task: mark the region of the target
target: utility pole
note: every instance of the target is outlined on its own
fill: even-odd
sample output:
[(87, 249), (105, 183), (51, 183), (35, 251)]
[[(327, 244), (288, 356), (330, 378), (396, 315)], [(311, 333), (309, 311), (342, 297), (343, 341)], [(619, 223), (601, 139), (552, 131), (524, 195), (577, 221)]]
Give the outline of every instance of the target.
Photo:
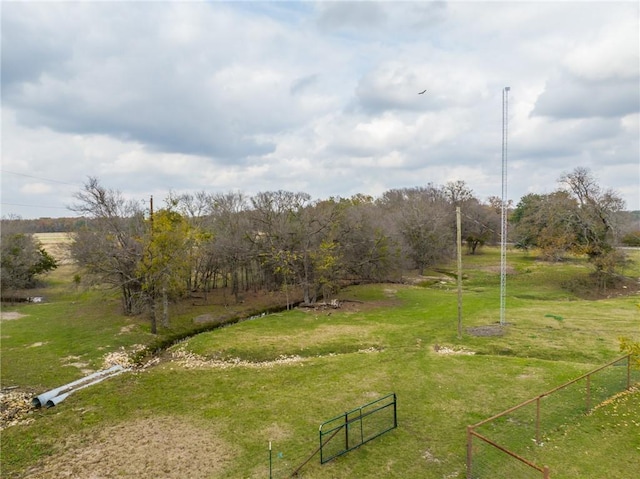
[(461, 209), (458, 205), (456, 208), (457, 242), (457, 280), (458, 302), (458, 321), (457, 326), (458, 338), (462, 339), (462, 255), (461, 250), (462, 246), (461, 223)]
[[(149, 289), (147, 293), (148, 297), (150, 313), (151, 327), (151, 334), (157, 334), (157, 323), (155, 297), (155, 285), (153, 284), (153, 280), (149, 276), (149, 272), (147, 272), (147, 281), (149, 281)], [(153, 197), (151, 194), (150, 199), (150, 241), (153, 241), (153, 237), (154, 221), (153, 216), (154, 212), (153, 207)]]

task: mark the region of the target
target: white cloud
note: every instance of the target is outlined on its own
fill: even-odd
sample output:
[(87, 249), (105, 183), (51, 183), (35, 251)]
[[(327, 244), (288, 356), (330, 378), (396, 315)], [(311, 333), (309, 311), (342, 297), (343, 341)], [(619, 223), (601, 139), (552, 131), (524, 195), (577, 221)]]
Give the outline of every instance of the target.
[(526, 193), (553, 189), (558, 175), (577, 166), (589, 166), (605, 185), (623, 193), (629, 206), (637, 207), (639, 140), (638, 116), (639, 102), (638, 5), (631, 2), (316, 2), (138, 2), (10, 2), (2, 6), (2, 169), (2, 189), (3, 213), (17, 212), (26, 216), (51, 215), (53, 211), (21, 208), (9, 204), (33, 204), (20, 190), (37, 181), (22, 174), (40, 177), (39, 206), (65, 206), (88, 176), (98, 176), (104, 184), (141, 200), (173, 190), (241, 190), (247, 193), (280, 189), (306, 191), (316, 198), (382, 193), (386, 190), (463, 179), (482, 198), (500, 193), (501, 90), (510, 85), (509, 192), (514, 201)]
[(20, 192), (26, 195), (41, 195), (51, 193), (53, 189), (51, 185), (38, 182), (29, 182), (20, 187)]
[(635, 5), (635, 13), (632, 3), (628, 11), (614, 24), (610, 23), (602, 26), (595, 35), (591, 35), (567, 52), (564, 62), (570, 72), (577, 76), (594, 81), (599, 81), (610, 79), (633, 80), (638, 88), (640, 57), (640, 45), (638, 27), (638, 4)]

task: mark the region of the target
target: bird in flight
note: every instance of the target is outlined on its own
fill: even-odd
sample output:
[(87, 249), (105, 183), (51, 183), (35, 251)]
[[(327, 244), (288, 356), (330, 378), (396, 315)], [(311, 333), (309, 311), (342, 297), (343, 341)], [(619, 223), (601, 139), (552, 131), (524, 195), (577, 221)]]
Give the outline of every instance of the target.
[(427, 90), (425, 89), (424, 91), (417, 93), (420, 95), (424, 94)]

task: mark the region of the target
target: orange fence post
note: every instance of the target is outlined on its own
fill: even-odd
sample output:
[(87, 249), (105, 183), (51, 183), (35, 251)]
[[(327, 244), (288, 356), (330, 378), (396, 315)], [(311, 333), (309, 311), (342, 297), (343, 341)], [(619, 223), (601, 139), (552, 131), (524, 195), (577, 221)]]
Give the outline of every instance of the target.
[(537, 397), (536, 406), (536, 444), (540, 445), (540, 403), (541, 397), (539, 396)]
[(467, 479), (471, 479), (472, 475), (472, 445), (473, 437), (471, 433), (472, 426), (467, 426), (467, 476), (466, 474)]

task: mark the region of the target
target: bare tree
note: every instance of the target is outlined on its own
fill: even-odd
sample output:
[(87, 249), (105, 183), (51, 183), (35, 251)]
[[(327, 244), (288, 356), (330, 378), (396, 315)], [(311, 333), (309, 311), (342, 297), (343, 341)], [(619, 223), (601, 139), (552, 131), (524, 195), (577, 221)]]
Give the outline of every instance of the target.
[(594, 258), (608, 252), (611, 248), (617, 229), (616, 219), (618, 213), (624, 209), (624, 201), (612, 190), (603, 190), (598, 184), (587, 168), (578, 167), (570, 173), (564, 175), (560, 178), (560, 182), (577, 202), (573, 218), (580, 246), (587, 255)]
[(622, 199), (612, 190), (603, 190), (589, 171), (585, 168), (579, 167), (559, 179), (562, 189), (547, 195), (527, 195), (521, 199), (511, 218), (515, 226), (515, 232), (518, 243), (524, 246), (538, 246), (549, 259), (560, 259), (565, 252), (587, 255), (595, 270), (594, 274), (601, 288), (605, 288), (607, 284), (615, 278), (615, 271), (623, 262), (624, 256), (613, 247), (619, 226), (617, 222), (624, 207)]
[(138, 263), (142, 256), (143, 248), (141, 240), (145, 232), (144, 212), (137, 203), (126, 200), (119, 191), (108, 189), (100, 185), (98, 179), (90, 177), (80, 192), (76, 193), (75, 197), (78, 202), (71, 207), (72, 210), (90, 219), (84, 228), (75, 233), (71, 249), (72, 256), (98, 283), (110, 285), (120, 290), (124, 314), (136, 314), (140, 312), (144, 303), (141, 301), (142, 279), (137, 269)]
[(322, 257), (324, 262), (328, 259), (327, 254), (334, 252), (333, 248), (328, 248), (326, 243), (321, 247), (328, 236), (336, 220), (336, 212), (333, 202), (322, 202), (312, 203), (309, 195), (305, 193), (295, 193), (280, 190), (275, 192), (261, 192), (251, 199), (252, 207), (251, 213), (254, 232), (253, 238), (265, 266), (281, 284), (286, 285), (295, 278), (295, 283), (302, 289), (303, 299), (306, 303), (313, 303), (316, 299), (320, 281), (316, 274), (317, 261)]
[(386, 215), (391, 215), (395, 220), (400, 237), (405, 246), (404, 250), (407, 257), (418, 270), (419, 274), (423, 274), (425, 269), (442, 261), (451, 256), (455, 250), (454, 232), (455, 218), (455, 213), (442, 190), (433, 185), (399, 190), (391, 190), (385, 193), (380, 201)]
[(210, 209), (212, 200), (211, 194), (201, 191), (194, 194), (187, 193), (179, 195), (170, 195), (169, 202), (189, 223), (191, 231), (187, 249), (184, 253), (191, 267), (189, 273), (185, 278), (187, 291), (196, 291), (200, 290), (206, 293), (214, 281), (219, 270), (217, 261), (212, 253), (213, 234), (211, 230), (211, 220)]
[(619, 213), (624, 210), (624, 201), (611, 189), (603, 190), (598, 184), (587, 168), (578, 167), (570, 173), (563, 175), (560, 179), (561, 184), (566, 187), (577, 203), (577, 207), (573, 211), (572, 219), (576, 234), (577, 240), (575, 249), (588, 256), (595, 269), (594, 274), (601, 288), (605, 289), (610, 281), (614, 280), (616, 269), (624, 263), (625, 256), (613, 247), (620, 226), (617, 221), (620, 217)]
[(335, 236), (340, 246), (341, 264), (342, 272), (348, 280), (381, 281), (389, 278), (400, 272), (401, 268), (400, 247), (393, 238), (393, 228), (391, 219), (384, 215), (380, 207), (375, 204), (373, 198), (359, 195), (351, 198), (340, 200), (338, 205), (340, 213), (338, 227)]
[(209, 229), (212, 235), (211, 254), (218, 258), (218, 264), (222, 266), (226, 278), (230, 278), (232, 292), (236, 302), (240, 302), (241, 283), (244, 283), (245, 289), (249, 287), (247, 274), (245, 274), (251, 262), (253, 245), (250, 239), (250, 224), (246, 214), (248, 205), (246, 197), (241, 193), (233, 192), (211, 195), (208, 200)]

